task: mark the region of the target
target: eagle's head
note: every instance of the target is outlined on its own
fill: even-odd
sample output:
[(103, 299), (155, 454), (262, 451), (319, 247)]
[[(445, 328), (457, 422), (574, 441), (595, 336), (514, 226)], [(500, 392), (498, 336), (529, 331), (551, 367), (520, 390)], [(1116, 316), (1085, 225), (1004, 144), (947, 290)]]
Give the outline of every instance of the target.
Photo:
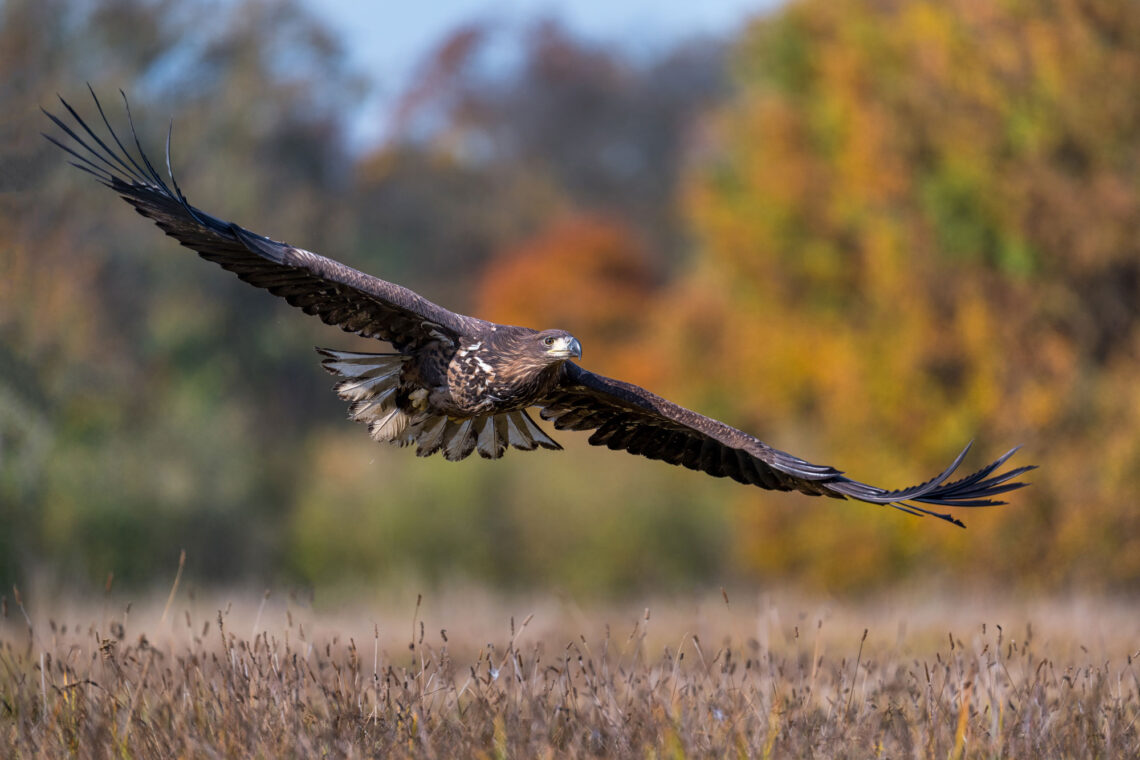
[(575, 337), (563, 330), (552, 329), (539, 332), (534, 335), (534, 349), (549, 363), (566, 360), (572, 358), (580, 358), (582, 354), (581, 344)]
[[(550, 373), (568, 359), (582, 357), (581, 345), (575, 337), (562, 330), (547, 330), (539, 332), (525, 328), (504, 328), (496, 331), (487, 339), (468, 350), (478, 349), (476, 359), (499, 379), (510, 378), (517, 380), (538, 377), (554, 377)], [(463, 352), (457, 352), (457, 358)]]

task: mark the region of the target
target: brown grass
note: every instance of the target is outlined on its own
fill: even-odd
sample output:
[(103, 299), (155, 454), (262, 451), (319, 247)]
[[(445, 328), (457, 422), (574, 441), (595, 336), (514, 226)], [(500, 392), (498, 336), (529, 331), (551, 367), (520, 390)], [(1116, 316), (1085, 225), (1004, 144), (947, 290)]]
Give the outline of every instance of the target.
[(1026, 604), (908, 596), (849, 605), (785, 595), (698, 597), (581, 609), (568, 599), (505, 599), (467, 590), (425, 600), (385, 599), (322, 611), (292, 599), (247, 596), (234, 603), (186, 599), (133, 606), (112, 596), (93, 603), (57, 603), (43, 617), (10, 598), (0, 625), (0, 757), (538, 757), (551, 756), (726, 757), (1135, 757), (1140, 750), (1137, 722), (1140, 684), (1132, 659), (1140, 641), (1137, 615), (1127, 605), (1077, 599)]

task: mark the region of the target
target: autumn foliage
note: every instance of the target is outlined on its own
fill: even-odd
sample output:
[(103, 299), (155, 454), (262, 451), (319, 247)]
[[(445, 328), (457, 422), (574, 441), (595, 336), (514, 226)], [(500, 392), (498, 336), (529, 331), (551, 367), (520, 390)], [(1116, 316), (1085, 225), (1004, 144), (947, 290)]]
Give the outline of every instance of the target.
[[(1140, 11), (1134, 4), (1106, 2), (961, 2), (799, 2), (745, 32), (734, 56), (737, 95), (713, 118), (711, 146), (686, 185), (686, 206), (699, 241), (690, 289), (723, 295), (705, 299), (701, 318), (724, 325), (731, 350), (704, 357), (740, 391), (732, 400), (738, 414), (766, 421), (766, 435), (842, 464), (852, 473), (899, 483), (914, 479), (921, 463), (932, 469), (972, 437), (989, 453), (1010, 442), (1027, 444), (1023, 457), (1043, 466), (1012, 506), (973, 519), (968, 546), (909, 521), (852, 510), (830, 515), (824, 527), (789, 500), (784, 509), (762, 510), (752, 495), (741, 495), (745, 561), (766, 574), (796, 561), (833, 580), (934, 563), (965, 573), (1027, 576), (1041, 583), (1099, 578), (1115, 585), (1140, 578), (1136, 502), (1140, 486), (1140, 244), (1140, 188), (1135, 177), (1140, 158)], [(879, 547), (865, 555), (843, 549), (853, 540)], [(830, 574), (818, 561), (835, 556)]]
[(555, 219), (546, 229), (500, 254), (486, 267), (478, 292), (477, 313), (499, 323), (571, 329), (591, 355), (590, 365), (599, 371), (626, 377), (636, 375), (641, 383), (651, 374), (636, 346), (652, 316), (649, 312), (655, 291), (648, 258), (634, 231), (619, 221), (587, 214)]
[[(727, 47), (706, 40), (639, 61), (543, 22), (516, 33), (515, 64), (493, 55), (494, 25), (463, 27), (421, 68), (379, 145), (350, 150), (348, 115), (364, 89), (331, 36), (294, 0), (231, 3), (216, 30), (194, 22), (201, 2), (176, 15), (144, 0), (92, 5), (22, 0), (0, 6), (0, 95), (11, 118), (0, 125), (0, 587), (40, 570), (140, 582), (184, 547), (205, 582), (276, 575), (312, 585), (419, 577), (608, 593), (696, 584), (797, 582), (834, 591), (910, 579), (1055, 588), (1136, 589), (1140, 569), (1140, 4), (1110, 0), (872, 0), (791, 2), (739, 29)], [(344, 414), (310, 350), (314, 344), (370, 350), (185, 253), (72, 168), (38, 136), (55, 90), (79, 103), (86, 79), (101, 93), (129, 92), (146, 149), (158, 156), (167, 118), (174, 115), (173, 161), (186, 194), (210, 212), (406, 285), (455, 310), (505, 322), (571, 330), (584, 344), (586, 368), (633, 381), (794, 453), (887, 488), (930, 477), (973, 438), (968, 467), (1024, 443), (1018, 461), (1042, 466), (1006, 508), (963, 514), (968, 531), (866, 505), (762, 491), (584, 445), (584, 435), (560, 436), (568, 451), (450, 465), (375, 446)]]

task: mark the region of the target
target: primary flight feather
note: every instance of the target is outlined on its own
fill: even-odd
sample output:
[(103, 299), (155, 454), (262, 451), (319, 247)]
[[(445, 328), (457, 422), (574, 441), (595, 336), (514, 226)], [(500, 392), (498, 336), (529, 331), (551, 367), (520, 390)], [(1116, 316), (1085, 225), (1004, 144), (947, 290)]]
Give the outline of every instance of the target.
[(592, 431), (589, 442), (765, 488), (860, 500), (936, 517), (962, 526), (955, 517), (920, 506), (975, 507), (1002, 504), (995, 497), (1027, 485), (1014, 479), (1033, 467), (1024, 466), (998, 472), (1016, 448), (969, 476), (950, 482), (969, 446), (939, 476), (917, 486), (890, 491), (849, 479), (833, 467), (813, 464), (772, 447), (742, 431), (679, 406), (640, 387), (589, 372), (570, 360), (582, 357), (580, 342), (568, 332), (502, 325), (452, 312), (409, 290), (312, 252), (267, 238), (201, 211), (186, 200), (170, 169), (170, 133), (166, 145), (167, 182), (143, 152), (126, 107), (134, 151), (124, 145), (91, 92), (106, 132), (101, 138), (65, 100), (63, 118), (44, 112), (72, 143), (44, 135), (73, 157), (75, 166), (91, 174), (185, 247), (329, 324), (391, 345), (395, 352), (371, 354), (319, 348), (324, 368), (341, 379), (334, 389), (350, 406), (350, 418), (366, 424), (374, 440), (415, 448), (419, 457), (441, 452), (449, 460), (461, 460), (476, 451), (485, 458), (499, 458), (509, 449), (562, 448), (529, 416), (532, 406), (558, 430)]

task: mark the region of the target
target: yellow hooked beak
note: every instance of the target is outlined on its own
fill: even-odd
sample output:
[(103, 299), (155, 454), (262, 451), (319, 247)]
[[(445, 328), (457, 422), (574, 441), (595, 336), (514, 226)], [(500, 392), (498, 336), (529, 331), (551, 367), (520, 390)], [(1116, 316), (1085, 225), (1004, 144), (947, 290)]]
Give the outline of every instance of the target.
[(575, 338), (571, 336), (563, 336), (555, 339), (546, 352), (549, 354), (558, 358), (580, 358), (582, 355), (582, 350), (580, 342)]

